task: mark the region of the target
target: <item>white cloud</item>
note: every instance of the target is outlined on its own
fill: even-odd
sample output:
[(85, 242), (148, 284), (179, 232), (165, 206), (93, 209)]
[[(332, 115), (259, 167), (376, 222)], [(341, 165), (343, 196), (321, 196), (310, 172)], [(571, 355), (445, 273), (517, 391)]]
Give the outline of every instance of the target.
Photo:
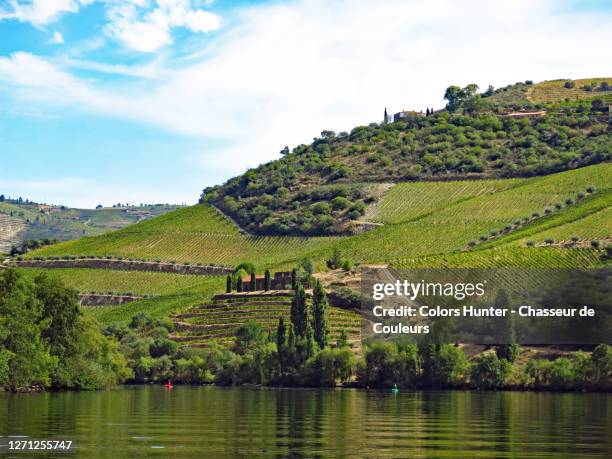
[(177, 27), (185, 27), (191, 31), (200, 33), (213, 31), (219, 28), (221, 24), (220, 17), (208, 11), (191, 8), (192, 0), (157, 0), (157, 6), (151, 10), (147, 1), (135, 0), (117, 2), (111, 1), (107, 11), (109, 22), (106, 30), (110, 35), (124, 44), (128, 48), (142, 52), (153, 52), (173, 42), (171, 31)]
[(121, 75), (146, 79), (155, 79), (160, 80), (170, 75), (173, 72), (163, 67), (161, 59), (156, 59), (149, 63), (142, 65), (132, 65), (110, 64), (102, 62), (71, 58), (65, 58), (59, 62), (71, 68), (95, 71), (101, 73)]
[(193, 8), (201, 3), (191, 0), (118, 0), (9, 0), (9, 9), (0, 8), (0, 20), (11, 19), (30, 23), (37, 27), (42, 27), (57, 20), (62, 14), (78, 12), (81, 6), (88, 5), (97, 1), (105, 4), (108, 23), (106, 27), (107, 33), (128, 48), (141, 52), (154, 52), (173, 42), (172, 28), (183, 27), (195, 33), (203, 33), (217, 30), (221, 25), (221, 18), (214, 13), (196, 8)]
[[(0, 80), (22, 98), (152, 124), (175, 133), (215, 140), (215, 146), (194, 160), (218, 171), (220, 179), (275, 157), (283, 146), (306, 142), (324, 129), (342, 130), (381, 119), (384, 106), (390, 109), (441, 107), (443, 90), (450, 84), (478, 83), (481, 87), (505, 85), (516, 81), (611, 76), (609, 62), (603, 58), (612, 39), (611, 14), (603, 11), (562, 13), (560, 1), (517, 0), (503, 5), (485, 0), (458, 2), (451, 0), (390, 1), (380, 2), (304, 0), (291, 3), (249, 7), (238, 12), (230, 27), (178, 69), (155, 69), (156, 79), (126, 83), (83, 80), (72, 75), (69, 67), (21, 52), (0, 60)], [(146, 17), (124, 15), (129, 24), (144, 22), (167, 32), (185, 19), (182, 1), (165, 1), (156, 6), (165, 13)], [(135, 36), (131, 45), (150, 50), (172, 37), (153, 33), (141, 44)], [(119, 72), (139, 71), (132, 68), (114, 68)]]
[(23, 22), (28, 22), (37, 27), (43, 26), (56, 20), (61, 15), (65, 13), (75, 13), (79, 10), (79, 6), (90, 4), (93, 0), (33, 0), (24, 2), (15, 0), (9, 0), (10, 10), (0, 9), (0, 20), (5, 19), (14, 19)]
[(59, 32), (54, 32), (54, 33), (50, 41), (53, 44), (62, 44), (64, 43), (64, 39), (62, 34)]

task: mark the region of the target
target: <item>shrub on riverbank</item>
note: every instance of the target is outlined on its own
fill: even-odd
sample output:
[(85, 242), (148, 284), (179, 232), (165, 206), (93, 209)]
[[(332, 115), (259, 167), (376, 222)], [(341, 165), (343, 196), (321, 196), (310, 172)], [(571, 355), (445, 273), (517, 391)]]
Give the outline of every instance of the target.
[(65, 287), (62, 283), (43, 274), (39, 275), (33, 280), (13, 270), (6, 270), (0, 274), (0, 386), (13, 391), (49, 388), (95, 389), (121, 382), (131, 376), (124, 358), (117, 350), (115, 342), (103, 336), (97, 324), (93, 319), (83, 316), (80, 310), (77, 291)]

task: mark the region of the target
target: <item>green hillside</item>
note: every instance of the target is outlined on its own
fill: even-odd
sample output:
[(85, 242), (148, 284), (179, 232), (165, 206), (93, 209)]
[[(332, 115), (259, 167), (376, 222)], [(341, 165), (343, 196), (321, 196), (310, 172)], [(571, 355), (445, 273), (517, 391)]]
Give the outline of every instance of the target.
[[(489, 90), (479, 94), (475, 85), (448, 88), (444, 96), (448, 101), (446, 110), (424, 114), (411, 112), (396, 122), (373, 123), (344, 132), (323, 131), (312, 143), (281, 151), (282, 158), (262, 165), (224, 183), (204, 190), (200, 199), (222, 210), (250, 232), (262, 235), (328, 235), (347, 234), (354, 230), (354, 222), (366, 214), (367, 206), (377, 200), (376, 187), (364, 184), (373, 183), (543, 176), (587, 165), (609, 161), (612, 149), (608, 108), (612, 101), (612, 92), (603, 79), (596, 79), (597, 87), (588, 92), (584, 87), (567, 89), (567, 99), (555, 94), (559, 81), (534, 84), (521, 83), (499, 91)], [(511, 102), (518, 94), (527, 101), (525, 106)], [(536, 105), (528, 101), (530, 97), (540, 100)]]

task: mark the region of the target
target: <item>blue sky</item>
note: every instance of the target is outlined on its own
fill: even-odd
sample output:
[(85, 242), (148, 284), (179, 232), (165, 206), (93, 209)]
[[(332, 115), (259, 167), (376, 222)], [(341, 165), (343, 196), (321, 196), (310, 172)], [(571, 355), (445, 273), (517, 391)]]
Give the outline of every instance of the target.
[(187, 0), (0, 0), (0, 193), (42, 201), (89, 207), (117, 202), (195, 202), (202, 188), (219, 182), (275, 157), (284, 146), (308, 142), (323, 129), (344, 130), (380, 119), (384, 107), (394, 110), (442, 106), (443, 89), (450, 84), (506, 85), (515, 81), (612, 76), (608, 47), (612, 40), (612, 1), (515, 0), (511, 2), (428, 0), (372, 2), (311, 0), (266, 2)]

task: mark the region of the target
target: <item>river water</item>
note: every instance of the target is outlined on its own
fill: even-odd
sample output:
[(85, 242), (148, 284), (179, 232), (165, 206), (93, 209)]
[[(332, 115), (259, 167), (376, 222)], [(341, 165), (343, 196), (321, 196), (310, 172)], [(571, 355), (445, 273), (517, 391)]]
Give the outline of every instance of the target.
[[(180, 386), (170, 390), (160, 386), (126, 386), (108, 391), (23, 394), (0, 393), (0, 457), (156, 458), (315, 457), (397, 458), (488, 457), (569, 458), (612, 457), (612, 394), (441, 391), (437, 392), (387, 392), (339, 389), (333, 390), (198, 387)], [(9, 441), (42, 439), (72, 440), (71, 451), (39, 452), (8, 451)]]

